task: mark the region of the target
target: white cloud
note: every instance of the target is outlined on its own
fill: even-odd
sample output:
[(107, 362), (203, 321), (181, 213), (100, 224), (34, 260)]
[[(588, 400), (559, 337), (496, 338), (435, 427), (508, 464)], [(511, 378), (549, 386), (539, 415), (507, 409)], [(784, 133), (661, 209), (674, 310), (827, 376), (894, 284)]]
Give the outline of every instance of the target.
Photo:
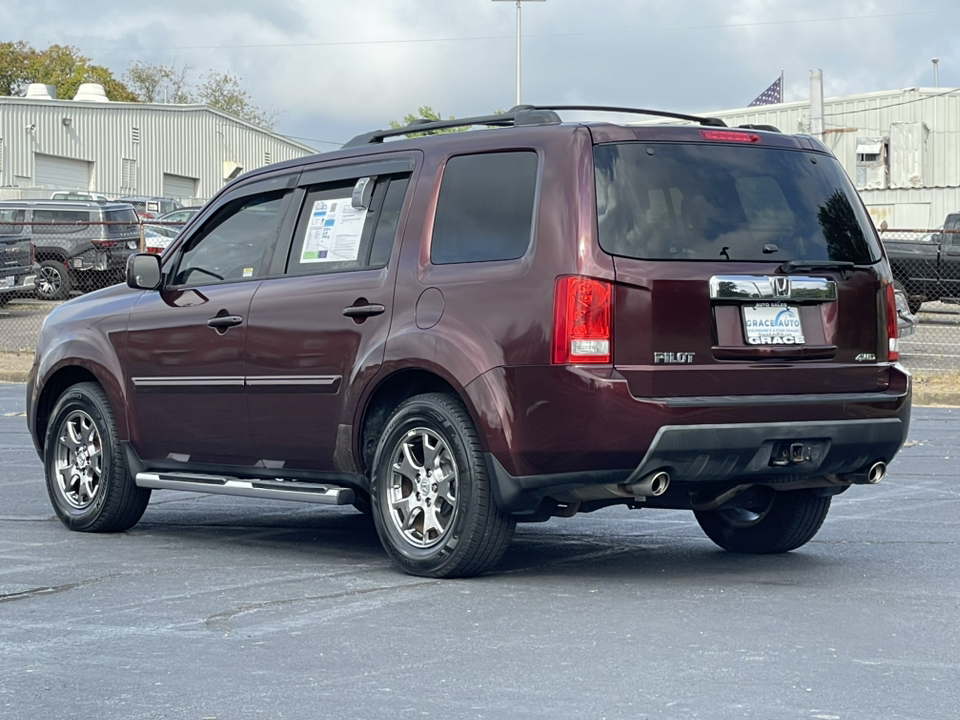
[[(209, 68), (242, 76), (256, 103), (282, 111), (279, 132), (336, 142), (385, 124), (427, 103), (446, 115), (465, 116), (511, 106), (514, 101), (515, 9), (512, 3), (487, 0), (226, 0), (119, 3), (91, 0), (81, 5), (62, 0), (39, 0), (0, 10), (6, 40), (24, 40), (40, 48), (55, 42), (77, 45), (94, 60), (121, 75), (132, 60), (192, 65), (196, 77)], [(523, 5), (524, 101), (634, 105), (694, 112), (746, 105), (784, 70), (787, 100), (807, 98), (809, 70), (823, 68), (827, 95), (933, 84), (931, 57), (940, 56), (940, 84), (960, 86), (960, 51), (954, 39), (960, 8), (953, 0), (937, 0), (921, 5), (908, 0), (809, 0), (802, 5), (788, 0), (732, 0), (722, 3), (705, 0), (548, 0)]]

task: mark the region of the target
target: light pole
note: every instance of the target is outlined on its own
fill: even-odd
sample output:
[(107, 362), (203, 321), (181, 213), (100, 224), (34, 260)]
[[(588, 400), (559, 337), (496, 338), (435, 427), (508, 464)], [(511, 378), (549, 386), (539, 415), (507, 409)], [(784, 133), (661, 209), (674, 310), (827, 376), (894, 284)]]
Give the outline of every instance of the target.
[(939, 58), (933, 58), (932, 60), (934, 72), (935, 87), (939, 87), (938, 70), (938, 66)]
[(516, 9), (517, 15), (516, 28), (516, 105), (521, 105), (521, 41), (522, 15), (521, 6), (522, 2), (543, 2), (546, 0), (492, 0), (495, 2), (516, 2)]

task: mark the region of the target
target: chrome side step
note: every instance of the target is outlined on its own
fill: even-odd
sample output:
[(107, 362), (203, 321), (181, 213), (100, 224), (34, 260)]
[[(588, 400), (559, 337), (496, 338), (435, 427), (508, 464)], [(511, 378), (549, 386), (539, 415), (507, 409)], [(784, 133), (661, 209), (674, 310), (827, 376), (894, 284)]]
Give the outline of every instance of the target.
[(243, 479), (232, 477), (187, 473), (165, 472), (141, 472), (136, 475), (135, 480), (136, 485), (144, 488), (163, 489), (258, 498), (274, 499), (334, 505), (343, 505), (352, 504), (355, 499), (354, 491), (350, 488), (291, 480), (279, 480)]

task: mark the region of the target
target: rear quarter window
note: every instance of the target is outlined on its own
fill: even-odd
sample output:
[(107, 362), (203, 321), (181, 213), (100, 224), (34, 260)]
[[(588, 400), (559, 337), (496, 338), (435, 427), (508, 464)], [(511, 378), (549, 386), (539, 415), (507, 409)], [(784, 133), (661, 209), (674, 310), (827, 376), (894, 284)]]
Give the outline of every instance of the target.
[(537, 153), (530, 150), (457, 156), (449, 159), (443, 172), (431, 246), (431, 262), (436, 265), (518, 259), (525, 254), (531, 243), (537, 188), (539, 162)]
[(33, 234), (59, 234), (82, 233), (88, 232), (88, 224), (90, 220), (90, 214), (84, 211), (47, 210), (35, 209), (33, 213)]
[(628, 143), (596, 146), (595, 151), (598, 232), (601, 248), (614, 255), (647, 259), (766, 261), (807, 260), (850, 261), (861, 264), (876, 262), (881, 255), (868, 218), (853, 187), (835, 158), (822, 154), (776, 148), (740, 147), (702, 143)]

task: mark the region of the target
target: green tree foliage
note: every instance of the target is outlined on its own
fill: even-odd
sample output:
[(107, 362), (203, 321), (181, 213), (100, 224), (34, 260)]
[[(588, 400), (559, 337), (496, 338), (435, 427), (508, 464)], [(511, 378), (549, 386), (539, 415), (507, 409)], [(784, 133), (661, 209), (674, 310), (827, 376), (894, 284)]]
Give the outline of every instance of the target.
[[(418, 108), (416, 115), (411, 113), (404, 116), (401, 123), (395, 120), (390, 120), (390, 127), (394, 129), (399, 129), (420, 120), (438, 121), (444, 119), (430, 106), (425, 105)], [(410, 133), (408, 137), (417, 137), (429, 134), (437, 134), (457, 132), (469, 129), (467, 126), (435, 130), (424, 133)], [(455, 116), (450, 116), (448, 120), (455, 120)]]
[(249, 94), (243, 87), (241, 79), (228, 73), (217, 73), (212, 71), (204, 77), (203, 81), (196, 91), (196, 97), (198, 101), (266, 129), (271, 130), (275, 127), (278, 117), (278, 112), (271, 110), (264, 110), (253, 103)]
[(190, 92), (188, 77), (191, 67), (187, 65), (182, 66), (145, 63), (139, 60), (131, 63), (123, 78), (127, 85), (138, 95), (142, 102), (151, 103), (160, 103), (187, 104), (193, 102)]
[(69, 99), (75, 95), (80, 85), (87, 82), (101, 84), (111, 101), (136, 102), (202, 103), (264, 128), (273, 130), (279, 117), (276, 111), (262, 109), (254, 103), (239, 77), (226, 73), (211, 72), (204, 76), (200, 85), (195, 88), (189, 81), (190, 67), (146, 63), (134, 60), (121, 80), (116, 78), (108, 68), (94, 64), (76, 48), (71, 46), (52, 45), (44, 50), (38, 50), (24, 42), (0, 42), (0, 95), (22, 95), (30, 83), (41, 83), (55, 86), (58, 98)]
[(44, 50), (37, 50), (25, 42), (0, 42), (0, 95), (21, 95), (29, 83), (41, 83), (55, 86), (58, 98), (65, 99), (73, 98), (81, 84), (89, 82), (102, 84), (110, 100), (134, 102), (139, 98), (105, 67), (93, 64), (91, 59), (81, 54), (77, 48), (71, 46), (53, 45)]
[(205, 104), (266, 129), (274, 129), (279, 114), (275, 111), (262, 109), (253, 102), (249, 93), (244, 88), (240, 78), (229, 73), (217, 73), (212, 71), (202, 78), (201, 85), (194, 87), (189, 78), (191, 67), (187, 65), (182, 66), (154, 64), (134, 61), (124, 75), (125, 82), (133, 88), (144, 102), (185, 104), (192, 103)]

